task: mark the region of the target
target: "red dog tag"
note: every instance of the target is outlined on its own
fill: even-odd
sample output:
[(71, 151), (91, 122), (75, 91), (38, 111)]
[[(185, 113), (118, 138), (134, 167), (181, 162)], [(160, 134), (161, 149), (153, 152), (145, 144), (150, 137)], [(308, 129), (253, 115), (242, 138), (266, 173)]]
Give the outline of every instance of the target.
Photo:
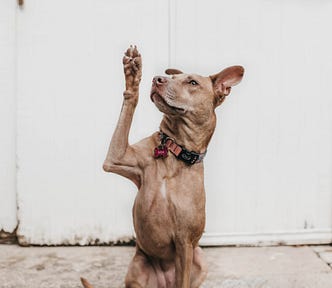
[(168, 155), (168, 148), (164, 145), (160, 145), (154, 149), (154, 158), (166, 158)]

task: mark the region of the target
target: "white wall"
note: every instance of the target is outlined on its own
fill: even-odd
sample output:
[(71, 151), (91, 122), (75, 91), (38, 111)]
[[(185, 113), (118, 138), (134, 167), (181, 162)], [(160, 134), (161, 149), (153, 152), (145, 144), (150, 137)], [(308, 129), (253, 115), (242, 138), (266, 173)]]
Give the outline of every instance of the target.
[(207, 230), (209, 234), (204, 243), (217, 244), (272, 242), (314, 241), (331, 241), (332, 213), (332, 96), (331, 85), (332, 65), (330, 29), (332, 25), (332, 3), (327, 1), (246, 1), (238, 0), (225, 2), (208, 0), (174, 1), (174, 19), (172, 29), (174, 54), (171, 61), (177, 68), (209, 74), (228, 65), (241, 64), (247, 69), (243, 81), (232, 93), (218, 113), (218, 126), (210, 147), (206, 163), (207, 211), (208, 215)]
[(144, 64), (141, 96), (130, 138), (134, 142), (158, 129), (160, 115), (148, 98), (152, 75), (161, 74), (169, 65), (183, 70), (208, 75), (232, 64), (242, 64), (247, 69), (244, 79), (218, 111), (218, 126), (206, 157), (207, 223), (204, 244), (273, 243), (284, 242), (289, 243), (330, 242), (332, 238), (332, 113), (331, 85), (329, 80), (332, 70), (330, 33), (332, 5), (329, 1), (243, 1), (182, 0), (106, 1), (99, 0), (71, 1), (29, 0), (19, 16), (18, 70), (18, 165), (19, 233), (21, 243), (46, 244), (84, 244), (96, 241), (107, 242), (132, 235), (131, 208), (135, 194), (134, 186), (120, 177), (102, 172), (101, 167), (121, 107), (123, 84), (121, 60), (123, 51), (130, 43), (137, 43), (142, 53)]
[(15, 1), (0, 1), (0, 231), (13, 232), (17, 226), (16, 211), (16, 201), (15, 142), (16, 126), (15, 71), (16, 67), (15, 54), (15, 27), (16, 23), (15, 12), (16, 5)]
[(159, 114), (150, 102), (148, 95), (153, 74), (161, 73), (168, 62), (167, 2), (162, 0), (128, 1), (46, 1), (32, 0), (26, 2), (25, 8), (19, 16), (19, 43), (18, 60), (19, 64), (18, 149), (19, 159), (18, 186), (19, 216), (20, 222), (19, 233), (21, 243), (51, 244), (74, 243), (86, 244), (94, 241), (98, 238), (100, 242), (108, 242), (132, 235), (131, 207), (136, 193), (134, 185), (122, 177), (102, 172), (102, 166), (121, 107), (124, 84), (122, 62), (123, 53), (130, 43), (138, 44), (144, 60), (142, 87), (140, 103), (136, 113), (133, 128), (132, 141), (135, 141), (158, 129)]

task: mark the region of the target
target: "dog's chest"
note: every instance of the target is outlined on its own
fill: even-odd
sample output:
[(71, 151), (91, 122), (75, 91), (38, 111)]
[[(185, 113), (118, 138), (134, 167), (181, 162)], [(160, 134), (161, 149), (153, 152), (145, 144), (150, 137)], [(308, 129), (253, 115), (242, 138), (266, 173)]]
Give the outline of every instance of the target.
[(154, 160), (157, 161), (154, 165), (148, 165), (144, 173), (143, 184), (136, 197), (134, 209), (134, 223), (137, 236), (141, 242), (145, 242), (157, 244), (161, 247), (169, 246), (178, 230), (183, 232), (187, 229), (189, 234), (196, 238), (200, 235), (204, 226), (205, 212), (205, 198), (203, 178), (203, 170), (198, 167), (193, 167), (196, 169), (187, 169), (190, 167), (174, 167), (179, 163), (169, 163), (172, 167), (158, 160)]
[(200, 202), (202, 197), (204, 197), (204, 179), (203, 164), (197, 164), (190, 166), (185, 165), (181, 162), (171, 155), (166, 159), (154, 159), (144, 168), (142, 186), (139, 192), (139, 195), (145, 198), (146, 202), (157, 201), (161, 203), (174, 204), (172, 205), (180, 206), (195, 205), (195, 201)]

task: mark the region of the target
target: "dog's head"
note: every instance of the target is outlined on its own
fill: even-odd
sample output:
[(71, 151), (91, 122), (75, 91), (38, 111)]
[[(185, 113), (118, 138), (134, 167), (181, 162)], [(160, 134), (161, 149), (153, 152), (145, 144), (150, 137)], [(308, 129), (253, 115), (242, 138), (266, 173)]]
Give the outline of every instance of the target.
[(229, 94), (232, 86), (237, 85), (242, 79), (244, 72), (244, 68), (241, 66), (231, 66), (214, 75), (206, 77), (195, 74), (187, 74), (183, 73), (179, 70), (173, 69), (167, 69), (165, 73), (172, 77), (157, 76), (153, 78), (151, 93), (151, 99), (160, 111), (170, 116), (178, 116), (200, 118), (204, 118), (212, 113), (216, 107), (220, 105)]

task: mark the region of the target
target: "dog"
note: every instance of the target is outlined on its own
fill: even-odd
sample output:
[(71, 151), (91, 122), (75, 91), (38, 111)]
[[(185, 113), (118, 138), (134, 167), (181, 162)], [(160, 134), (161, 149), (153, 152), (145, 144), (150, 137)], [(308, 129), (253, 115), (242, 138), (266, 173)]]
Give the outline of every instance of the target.
[[(142, 74), (142, 60), (136, 46), (130, 46), (125, 53), (123, 60), (126, 88), (123, 94), (123, 104), (119, 119), (111, 141), (103, 168), (107, 172), (113, 172), (128, 178), (136, 184), (138, 191), (133, 208), (133, 219), (136, 236), (136, 252), (129, 266), (125, 282), (125, 288), (198, 288), (207, 276), (207, 266), (202, 249), (197, 245), (205, 228), (205, 200), (203, 160), (206, 154), (207, 148), (216, 126), (216, 109), (230, 93), (232, 87), (240, 82), (244, 74), (244, 68), (240, 66), (229, 67), (216, 74), (206, 77), (195, 74), (186, 74), (176, 69), (168, 69), (164, 72), (171, 77), (157, 76), (153, 78), (150, 98), (163, 115), (159, 131), (133, 145), (129, 145), (128, 136), (139, 95), (139, 86)], [(83, 278), (83, 285), (87, 288), (93, 287)]]

